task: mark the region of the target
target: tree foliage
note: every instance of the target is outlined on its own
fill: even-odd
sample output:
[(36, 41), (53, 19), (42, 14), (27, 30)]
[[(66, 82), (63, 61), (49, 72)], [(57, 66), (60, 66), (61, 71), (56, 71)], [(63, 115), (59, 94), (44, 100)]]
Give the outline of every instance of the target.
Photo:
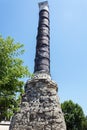
[(86, 116), (83, 121), (82, 124), (82, 130), (87, 130), (87, 116)]
[(65, 102), (61, 104), (63, 113), (64, 113), (65, 120), (67, 128), (67, 130), (87, 130), (83, 128), (85, 128), (86, 127), (87, 129), (87, 125), (86, 126), (87, 121), (85, 117), (84, 113), (81, 107), (82, 106), (79, 106), (76, 102), (76, 104), (72, 102), (74, 101), (69, 100), (70, 101), (65, 101)]
[(18, 97), (16, 96), (18, 92), (21, 93), (23, 92), (23, 88), (24, 82), (20, 79), (22, 78), (31, 76), (30, 75), (30, 74), (27, 67), (23, 65), (23, 60), (18, 57), (24, 53), (23, 44), (17, 43), (15, 43), (13, 39), (11, 37), (7, 37), (5, 40), (1, 35), (0, 37), (0, 120), (4, 119), (5, 118), (6, 120), (10, 119), (10, 118), (14, 111), (16, 111), (18, 104), (19, 100), (15, 97)]

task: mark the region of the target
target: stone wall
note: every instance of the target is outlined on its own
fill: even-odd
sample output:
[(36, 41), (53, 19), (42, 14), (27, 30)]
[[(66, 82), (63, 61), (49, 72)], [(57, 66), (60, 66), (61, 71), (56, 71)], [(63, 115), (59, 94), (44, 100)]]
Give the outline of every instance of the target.
[(57, 95), (57, 84), (51, 80), (50, 76), (45, 74), (40, 74), (42, 75), (38, 75), (34, 76), (34, 78), (26, 83), (25, 88), (25, 93), (22, 97), (22, 100), (20, 112), (17, 113), (13, 116), (10, 127), (10, 130), (66, 130), (66, 128), (62, 111), (61, 112), (61, 107), (59, 101), (59, 99)]

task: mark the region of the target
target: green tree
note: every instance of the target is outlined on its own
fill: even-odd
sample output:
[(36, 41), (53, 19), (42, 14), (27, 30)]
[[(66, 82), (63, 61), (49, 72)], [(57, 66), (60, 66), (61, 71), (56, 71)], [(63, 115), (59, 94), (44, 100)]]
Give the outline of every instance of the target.
[(25, 77), (29, 77), (30, 75), (30, 74), (27, 67), (23, 65), (23, 60), (19, 58), (21, 54), (22, 55), (24, 53), (23, 44), (17, 43), (15, 43), (13, 39), (11, 37), (7, 37), (5, 40), (1, 35), (0, 38), (0, 120), (5, 120), (3, 119), (9, 120), (12, 115), (16, 110), (17, 112), (18, 104), (21, 101), (17, 98), (18, 93), (23, 93), (23, 87), (24, 83), (21, 79)]
[(87, 130), (87, 116), (86, 116), (83, 121), (82, 126), (82, 130)]
[(84, 115), (82, 108), (77, 104), (73, 103), (73, 101), (69, 100), (70, 101), (65, 101), (65, 102), (61, 104), (63, 113), (64, 113), (65, 120), (67, 128), (67, 130), (82, 130), (83, 122), (85, 116)]

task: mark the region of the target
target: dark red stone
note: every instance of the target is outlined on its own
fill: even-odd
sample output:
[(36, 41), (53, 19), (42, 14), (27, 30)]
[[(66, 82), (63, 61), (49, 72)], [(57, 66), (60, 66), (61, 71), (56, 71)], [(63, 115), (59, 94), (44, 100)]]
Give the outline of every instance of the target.
[(38, 29), (37, 40), (36, 51), (35, 62), (34, 73), (37, 72), (44, 72), (50, 74), (50, 23), (49, 16), (49, 12), (45, 10), (41, 10), (39, 14), (39, 18)]

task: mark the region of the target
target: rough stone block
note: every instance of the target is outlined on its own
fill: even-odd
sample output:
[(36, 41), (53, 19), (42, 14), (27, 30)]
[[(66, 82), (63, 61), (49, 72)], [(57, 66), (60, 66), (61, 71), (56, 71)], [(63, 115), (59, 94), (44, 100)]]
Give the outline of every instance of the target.
[(55, 82), (54, 82), (50, 79), (45, 79), (34, 77), (34, 78), (27, 82), (25, 88), (25, 94), (23, 96), (21, 104), (20, 111), (13, 116), (11, 123), (10, 128), (9, 130), (66, 130), (66, 127), (63, 115), (57, 94), (56, 89), (57, 91), (57, 86)]

